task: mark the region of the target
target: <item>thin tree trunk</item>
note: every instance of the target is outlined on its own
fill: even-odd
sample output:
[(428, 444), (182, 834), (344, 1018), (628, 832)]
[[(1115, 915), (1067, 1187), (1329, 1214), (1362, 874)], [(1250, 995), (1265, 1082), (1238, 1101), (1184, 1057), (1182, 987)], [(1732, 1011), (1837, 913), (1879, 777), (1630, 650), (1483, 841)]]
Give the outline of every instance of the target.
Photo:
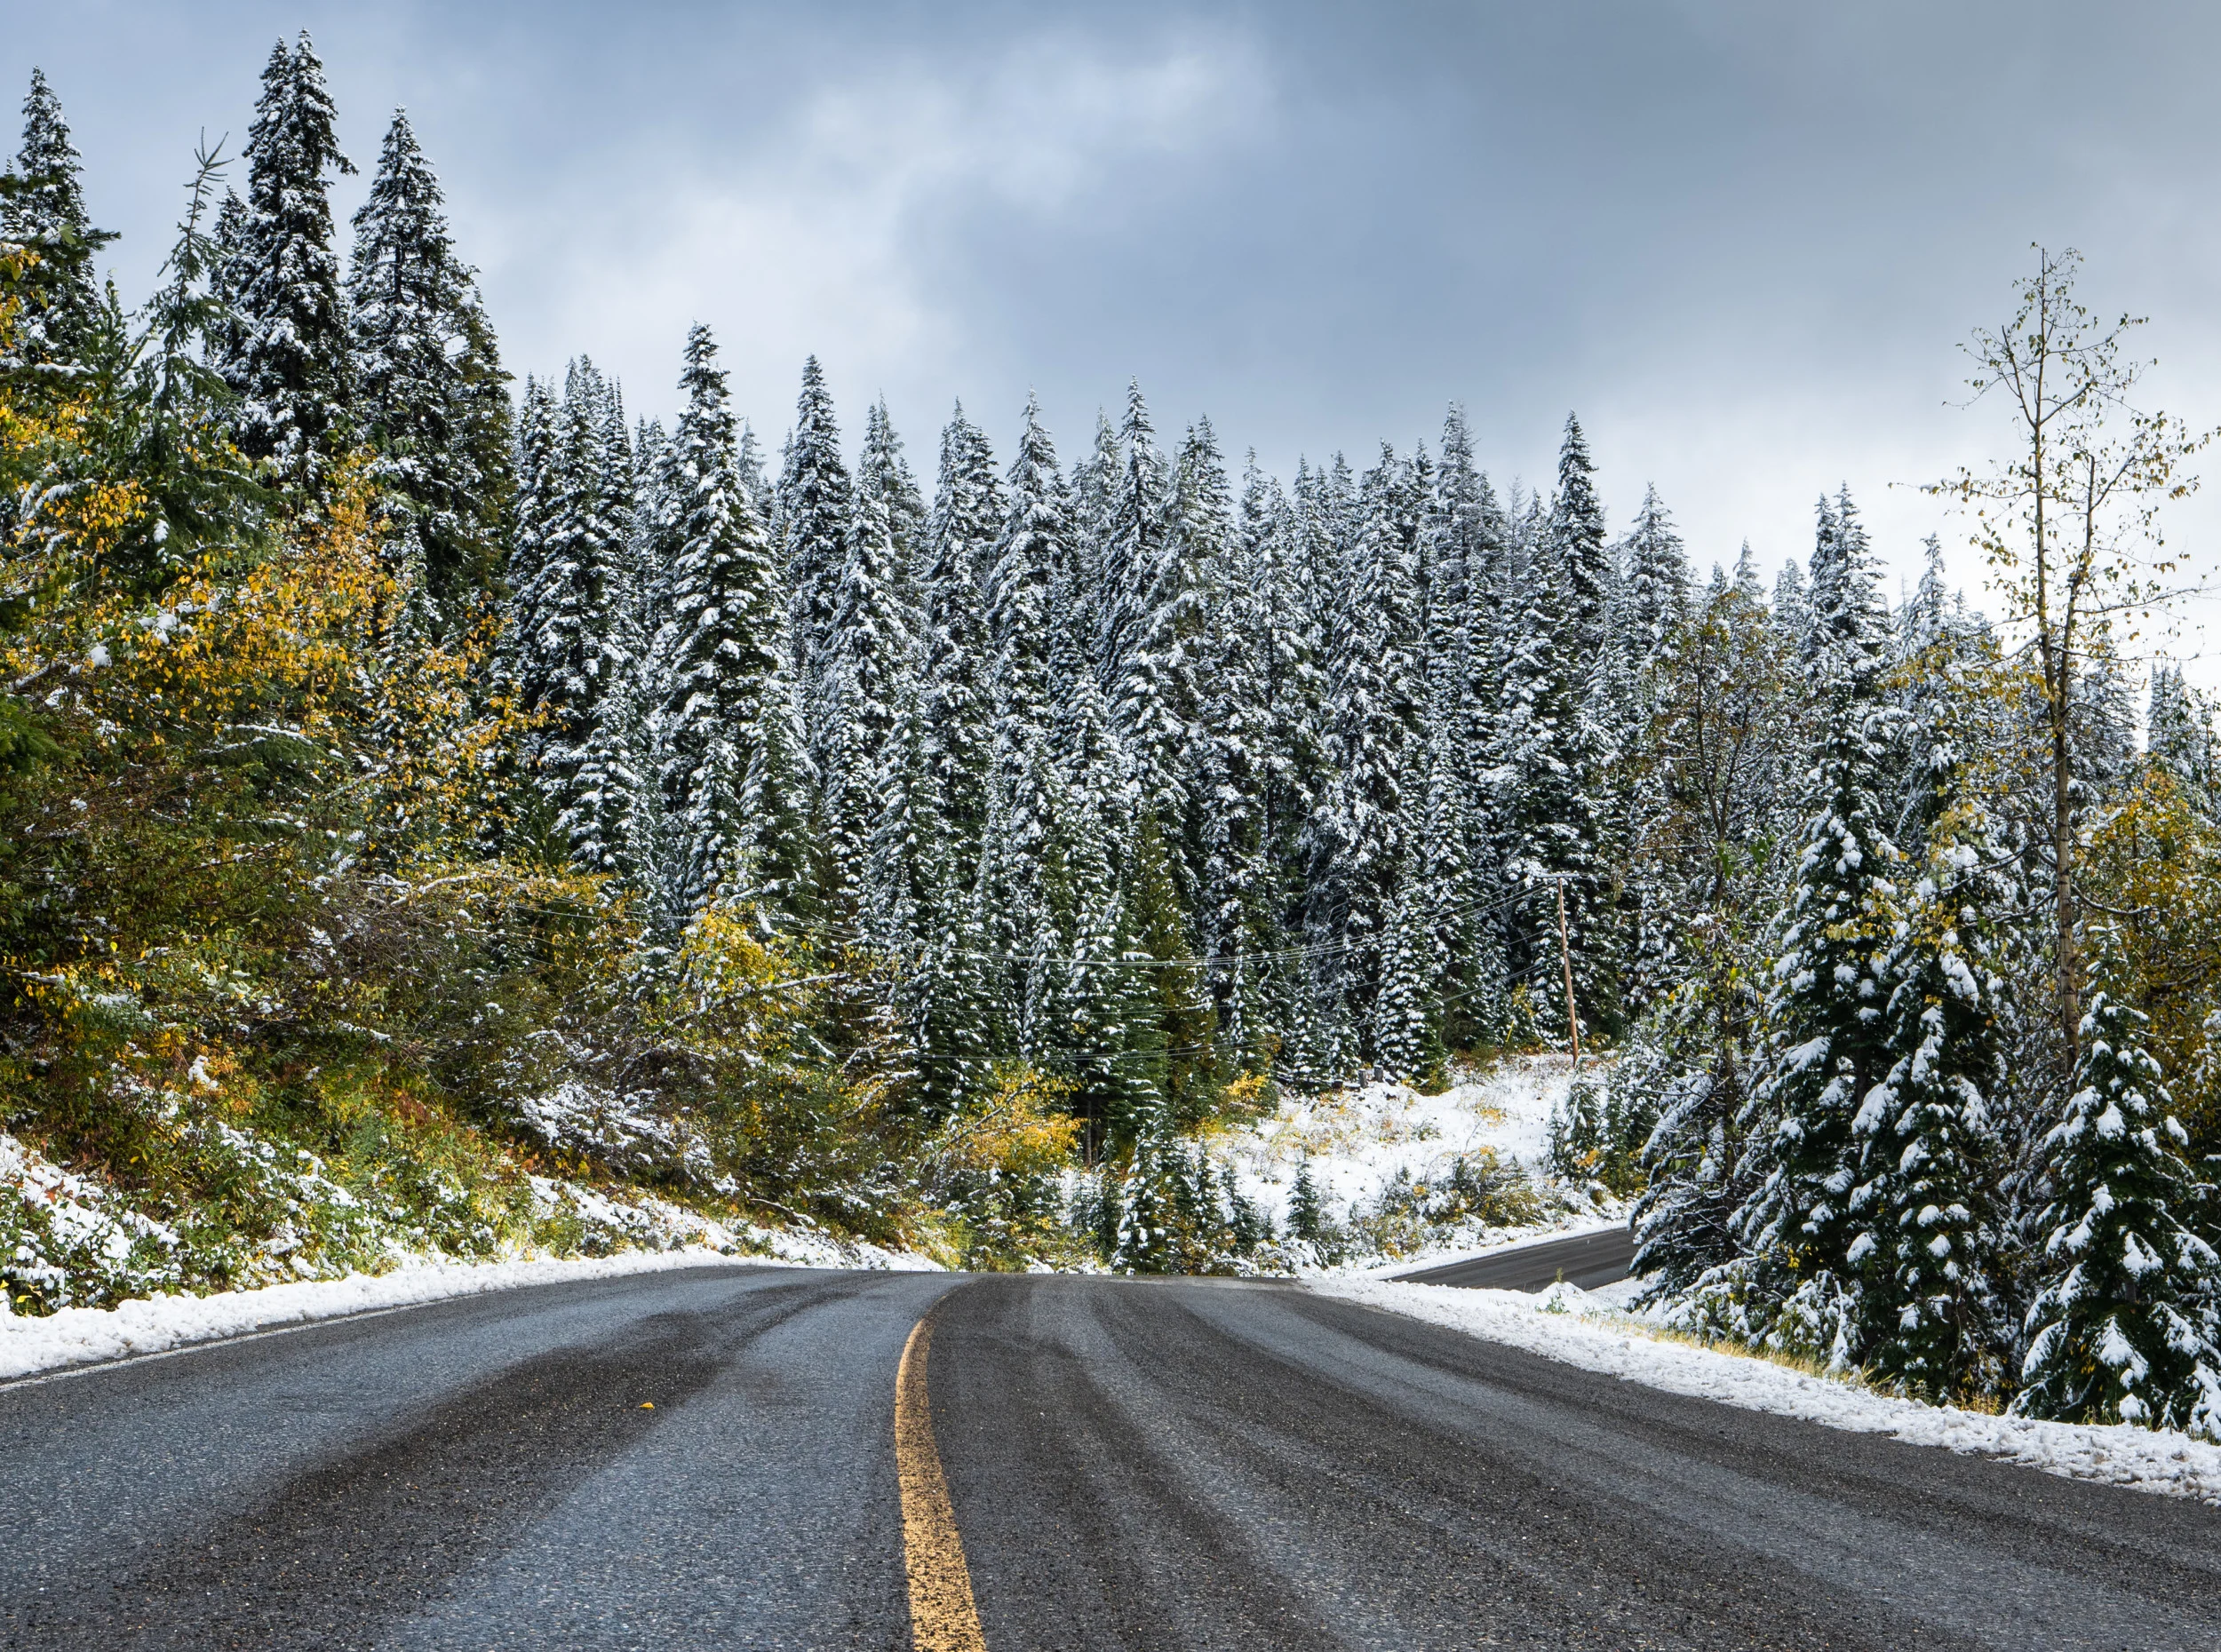
[(2077, 915), (2073, 886), (2074, 840), (2072, 798), (2071, 748), (2067, 708), (2063, 696), (2055, 704), (2053, 718), (2053, 849), (2055, 863), (2055, 936), (2058, 1005), (2062, 1036), (2070, 1056), (2077, 1048), (2080, 1019)]

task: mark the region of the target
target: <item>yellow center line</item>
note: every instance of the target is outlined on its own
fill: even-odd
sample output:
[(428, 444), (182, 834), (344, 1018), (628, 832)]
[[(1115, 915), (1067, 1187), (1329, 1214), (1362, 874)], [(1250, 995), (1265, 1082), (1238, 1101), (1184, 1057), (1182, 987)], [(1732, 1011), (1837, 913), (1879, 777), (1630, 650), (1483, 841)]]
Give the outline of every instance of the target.
[(962, 1545), (933, 1434), (927, 1382), (927, 1353), (931, 1336), (930, 1318), (920, 1318), (908, 1338), (898, 1365), (895, 1414), (895, 1443), (904, 1541), (913, 1652), (985, 1652), (985, 1644), (973, 1596)]

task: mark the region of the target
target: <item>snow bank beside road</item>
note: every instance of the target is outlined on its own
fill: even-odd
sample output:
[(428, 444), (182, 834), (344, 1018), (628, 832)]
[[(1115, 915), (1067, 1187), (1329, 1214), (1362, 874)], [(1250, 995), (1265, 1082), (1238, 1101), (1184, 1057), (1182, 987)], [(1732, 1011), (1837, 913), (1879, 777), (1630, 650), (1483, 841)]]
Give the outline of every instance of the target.
[(1561, 1283), (1539, 1295), (1344, 1278), (1307, 1282), (1320, 1294), (1387, 1310), (1657, 1389), (1827, 1426), (2018, 1463), (2059, 1475), (2221, 1504), (2221, 1449), (2181, 1435), (2127, 1426), (2069, 1425), (1998, 1417), (1891, 1397), (1751, 1357), (1657, 1338), (1584, 1292)]
[(705, 1249), (624, 1252), (606, 1258), (521, 1259), (497, 1262), (410, 1264), (379, 1275), (363, 1274), (203, 1296), (165, 1295), (127, 1301), (112, 1309), (67, 1308), (45, 1316), (0, 1316), (0, 1382), (94, 1363), (172, 1352), (193, 1345), (351, 1315), (517, 1287), (721, 1265), (864, 1267), (903, 1270), (932, 1270), (933, 1263), (868, 1246), (838, 1249), (828, 1241), (802, 1239), (778, 1247), (786, 1254), (747, 1255)]

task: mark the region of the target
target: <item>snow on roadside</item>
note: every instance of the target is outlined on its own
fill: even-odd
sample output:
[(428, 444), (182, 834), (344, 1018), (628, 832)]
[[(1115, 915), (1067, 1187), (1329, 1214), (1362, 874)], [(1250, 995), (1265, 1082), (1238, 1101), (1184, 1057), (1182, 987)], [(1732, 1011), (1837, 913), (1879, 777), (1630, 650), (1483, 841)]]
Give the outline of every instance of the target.
[[(725, 1247), (631, 1251), (600, 1258), (537, 1258), (474, 1263), (410, 1263), (383, 1274), (357, 1273), (333, 1280), (311, 1280), (201, 1296), (160, 1294), (106, 1309), (68, 1307), (44, 1316), (0, 1314), (0, 1383), (87, 1364), (165, 1353), (202, 1343), (319, 1321), (524, 1286), (722, 1265), (853, 1267), (893, 1271), (941, 1271), (927, 1259), (866, 1244), (844, 1244), (808, 1232), (717, 1227)], [(769, 1253), (748, 1253), (733, 1242), (743, 1235)]]
[[(1355, 1212), (1373, 1211), (1399, 1177), (1413, 1185), (1437, 1186), (1461, 1156), (1472, 1166), (1523, 1171), (1540, 1187), (1545, 1183), (1549, 1120), (1565, 1100), (1572, 1082), (1565, 1056), (1548, 1053), (1504, 1057), (1477, 1071), (1465, 1071), (1440, 1095), (1423, 1095), (1405, 1084), (1381, 1081), (1313, 1097), (1288, 1097), (1269, 1116), (1213, 1138), (1213, 1154), (1233, 1172), (1236, 1187), (1285, 1229), (1297, 1170), (1305, 1162), (1330, 1219), (1347, 1223)], [(1516, 1227), (1471, 1227), (1399, 1256), (1352, 1255), (1343, 1266), (1350, 1269), (1403, 1268), (1461, 1258), (1513, 1238), (1550, 1236), (1582, 1227), (1612, 1214), (1612, 1209), (1571, 1198), (1548, 1200), (1542, 1222)], [(1584, 1073), (1600, 1075), (1603, 1068), (1585, 1063)]]
[(2221, 1505), (2221, 1449), (2182, 1435), (2123, 1425), (2074, 1425), (1992, 1416), (1884, 1395), (1844, 1382), (1805, 1374), (1764, 1360), (1646, 1335), (1640, 1322), (1615, 1312), (1614, 1297), (1556, 1284), (1540, 1295), (1345, 1278), (1309, 1281), (1309, 1288), (1334, 1298), (1390, 1311), (1575, 1366), (1673, 1393), (1832, 1426), (2009, 1461), (2060, 1475)]

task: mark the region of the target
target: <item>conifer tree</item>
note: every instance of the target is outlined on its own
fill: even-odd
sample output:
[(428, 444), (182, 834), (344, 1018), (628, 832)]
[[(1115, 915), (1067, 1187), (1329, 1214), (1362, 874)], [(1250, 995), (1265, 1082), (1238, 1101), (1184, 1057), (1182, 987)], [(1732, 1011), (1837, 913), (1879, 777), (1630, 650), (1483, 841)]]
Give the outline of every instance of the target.
[(561, 477), (556, 406), (550, 385), (528, 377), (518, 412), (514, 465), (517, 489), (512, 536), (504, 575), (505, 592), (500, 670), (503, 679), (525, 703), (533, 703), (545, 691), (544, 676), (532, 651), (538, 631), (539, 580), (545, 563)]
[(249, 194), (231, 231), (234, 243), (221, 284), (237, 314), (237, 333), (221, 369), (239, 397), (239, 443), (250, 457), (272, 460), (290, 487), (314, 496), (350, 435), (351, 372), (346, 310), (334, 246), (328, 175), (354, 171), (336, 143), (334, 110), (310, 38), (304, 30), (293, 47), (279, 41), (263, 74), (263, 88), (246, 143)]
[(434, 598), (446, 599), (482, 584), (491, 566), (494, 526), (481, 501), (498, 481), (479, 469), (490, 442), (472, 426), (486, 416), (481, 385), (490, 369), (498, 380), (491, 335), (475, 299), (471, 273), (458, 258), (447, 228), (440, 185), (402, 111), (397, 111), (386, 136), (368, 197), (354, 219), (355, 238), (347, 293), (356, 428), (376, 454), (371, 474), (385, 491), (396, 539), (418, 544)]
[(1849, 1203), (1859, 1229), (1844, 1259), (1861, 1273), (1871, 1370), (1926, 1397), (1943, 1397), (1986, 1386), (1982, 1375), (2002, 1344), (1997, 1224), (1991, 1200), (1998, 1172), (1993, 1110), (2004, 1078), (1996, 1024), (1999, 983), (1989, 929), (1998, 901), (1988, 863), (1998, 858), (1978, 805), (1962, 791), (1958, 758), (1946, 739), (1930, 732), (1922, 831), (1929, 847), (1919, 876), (1903, 899), (1886, 963), (1888, 1049), (1896, 1060), (1860, 1102), (1851, 1127), (1863, 1144), (1859, 1178)]
[(963, 893), (957, 885), (918, 684), (905, 683), (902, 706), (883, 757), (875, 792), (881, 806), (870, 845), (865, 940), (894, 967), (894, 1003), (907, 1039), (916, 1107), (927, 1118), (946, 1117), (986, 1075), (989, 1052), (982, 987), (980, 937), (965, 920)]
[(1016, 454), (1008, 474), (1008, 504), (994, 549), (987, 592), (988, 690), (995, 764), (1006, 773), (1023, 762), (1034, 740), (1051, 725), (1055, 686), (1052, 674), (1053, 629), (1052, 583), (1070, 560), (1068, 502), (1051, 441), (1041, 423), (1038, 401), (1029, 398)]
[(22, 307), (14, 319), (10, 359), (25, 365), (74, 364), (82, 361), (103, 306), (92, 263), (94, 255), (114, 234), (91, 226), (82, 190), (82, 164), (57, 99), (41, 69), (34, 67), (23, 107), (23, 140), (0, 197), (0, 242), (24, 247), (39, 260), (19, 282)]
[(2221, 1433), (2221, 1328), (2215, 1308), (2221, 1259), (2185, 1223), (2193, 1205), (2194, 1182), (2181, 1156), (2187, 1137), (2172, 1114), (2159, 1066), (2144, 1044), (2146, 1017), (2118, 996), (2121, 960), (2117, 935), (2106, 930), (2080, 1030), (2082, 1052), (2064, 1114), (2045, 1139), (2050, 1198), (2042, 1215), (2043, 1282), (2026, 1316), (2030, 1339), (2015, 1412), (2035, 1417), (2181, 1429), (2212, 1437)]
[(1264, 955), (1275, 950), (1279, 933), (1272, 851), (1270, 791), (1282, 730), (1276, 723), (1271, 679), (1275, 623), (1276, 586), (1264, 485), (1252, 456), (1246, 483), (1242, 527), (1229, 541), (1212, 592), (1212, 614), (1198, 655), (1204, 743), (1197, 801), (1200, 817), (1199, 927), (1230, 1050), (1243, 1067), (1254, 1069), (1273, 1029)]
[(1563, 889), (1579, 996), (1593, 1013), (1605, 987), (1588, 967), (1589, 911), (1596, 862), (1597, 824), (1588, 766), (1592, 754), (1584, 724), (1579, 639), (1564, 567), (1536, 506), (1531, 504), (1505, 563), (1506, 605), (1500, 627), (1501, 695), (1492, 735), (1493, 814), (1499, 833), (1495, 854), (1508, 893), (1528, 891), (1525, 901), (1513, 910), (1513, 972), (1538, 972), (1558, 946), (1554, 911), (1557, 891)]
[(1120, 1182), (1115, 1244), (1110, 1264), (1115, 1271), (1129, 1274), (1161, 1274), (1174, 1270), (1177, 1208), (1182, 1198), (1183, 1156), (1173, 1125), (1167, 1103), (1154, 1096), (1135, 1137), (1131, 1160)]
[(895, 502), (868, 471), (860, 478), (851, 506), (833, 615), (823, 651), (821, 787), (827, 841), (835, 870), (846, 887), (856, 889), (879, 806), (876, 787), (906, 676), (911, 642), (904, 631), (899, 595), (900, 552), (895, 538)]
[(1184, 814), (1184, 767), (1194, 711), (1194, 680), (1187, 647), (1195, 627), (1196, 592), (1182, 540), (1177, 529), (1172, 487), (1139, 386), (1129, 386), (1126, 417), (1118, 435), (1126, 464), (1115, 493), (1102, 572), (1101, 670), (1115, 728), (1129, 758), (1141, 800), (1175, 829)]
[(689, 333), (681, 385), (688, 401), (672, 441), (673, 512), (680, 549), (669, 579), (670, 617), (660, 649), (670, 663), (663, 714), (665, 798), (685, 843), (684, 897), (689, 906), (752, 899), (789, 912), (806, 896), (807, 842), (802, 826), (782, 665), (781, 592), (771, 549), (741, 473), (736, 426), (708, 329), (697, 324)]
[(984, 820), (987, 774), (993, 737), (995, 660), (988, 609), (995, 544), (1004, 523), (1001, 495), (985, 435), (966, 419), (959, 403), (942, 437), (939, 474), (918, 584), (923, 609), (919, 655), (927, 765), (940, 790), (943, 814), (964, 858), (975, 855)]
[(1654, 487), (1650, 487), (1625, 543), (1622, 552), (1626, 566), (1624, 621), (1620, 631), (1635, 672), (1646, 671), (1663, 655), (1668, 639), (1684, 612), (1690, 598), (1690, 574), (1683, 544)]
[(1779, 1292), (1795, 1295), (1820, 1322), (1829, 1358), (1850, 1358), (1855, 1346), (1857, 1283), (1847, 1270), (1856, 1226), (1849, 1206), (1857, 1153), (1851, 1125), (1865, 1096), (1895, 1065), (1888, 1042), (1885, 899), (1892, 891), (1899, 856), (1889, 835), (1883, 804), (1891, 718), (1879, 679), (1884, 661), (1870, 624), (1871, 589), (1864, 562), (1851, 557), (1832, 576), (1828, 643), (1820, 652), (1824, 713), (1809, 781), (1810, 811), (1766, 1013), (1771, 1031), (1770, 1068), (1754, 1095), (1750, 1118), (1766, 1167), (1765, 1179), (1735, 1218), (1739, 1236)]
[(868, 410), (863, 443), (858, 456), (855, 482), (859, 496), (868, 492), (882, 503), (896, 557), (893, 584), (905, 635), (917, 636), (922, 616), (922, 576), (928, 520), (927, 506), (904, 456), (904, 443), (893, 426), (883, 394)]
[(1332, 637), (1325, 709), (1333, 770), (1310, 831), (1310, 929), (1315, 941), (1337, 948), (1338, 993), (1361, 1014), (1377, 981), (1384, 917), (1414, 822), (1407, 818), (1404, 781), (1420, 704), (1420, 611), (1411, 548), (1396, 518), (1397, 461), (1385, 449), (1380, 464), (1365, 479), (1363, 512), (1349, 555)]
[(1606, 541), (1603, 506), (1595, 488), (1593, 465), (1579, 420), (1569, 413), (1559, 455), (1556, 492), (1551, 503), (1548, 533), (1550, 550), (1561, 568), (1571, 609), (1570, 640), (1573, 646), (1575, 676), (1584, 680), (1607, 640), (1609, 608), (1615, 581), (1611, 552)]
[(2161, 663), (2152, 670), (2149, 690), (2146, 750), (2151, 761), (2169, 774), (2198, 806), (2211, 815), (2221, 798), (2221, 771), (2217, 768), (2211, 713), (2202, 693), (2186, 684), (2182, 666)]
[(840, 450), (834, 409), (816, 356), (806, 359), (796, 419), (778, 488), (782, 567), (788, 602), (792, 671), (802, 712), (805, 745), (809, 761), (821, 774), (827, 770), (837, 730), (837, 713), (829, 703), (832, 689), (829, 659), (849, 536), (849, 518), (855, 494)]
[(1393, 1077), (1409, 1078), (1425, 1072), (1437, 1056), (1429, 1007), (1430, 952), (1422, 915), (1410, 909), (1420, 903), (1414, 879), (1405, 878), (1384, 914), (1379, 988), (1372, 1007), (1371, 1043), (1377, 1060)]

